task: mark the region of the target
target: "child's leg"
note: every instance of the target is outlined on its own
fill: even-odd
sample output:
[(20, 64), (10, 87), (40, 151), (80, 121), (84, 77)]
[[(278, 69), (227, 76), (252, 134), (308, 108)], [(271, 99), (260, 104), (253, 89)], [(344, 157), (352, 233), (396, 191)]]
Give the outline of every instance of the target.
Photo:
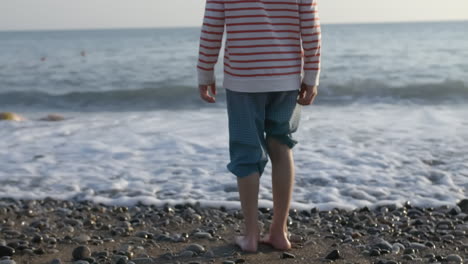
[(271, 244), (274, 247), (281, 250), (286, 250), (291, 248), (291, 244), (288, 239), (287, 222), (294, 183), (295, 174), (292, 148), (296, 145), (297, 141), (293, 139), (292, 134), (297, 130), (300, 120), (301, 106), (296, 103), (298, 91), (289, 91), (291, 92), (272, 93), (266, 111), (265, 127), (267, 148), (272, 164), (272, 187), (274, 208), (273, 209), (273, 221), (270, 227), (270, 234), (260, 241)]
[(257, 251), (257, 246), (259, 238), (258, 215), (258, 204), (259, 182), (260, 177), (259, 173), (254, 173), (249, 176), (237, 179), (238, 187), (243, 215), (244, 216), (245, 232), (244, 236), (236, 237), (236, 243), (245, 251), (253, 252)]
[(258, 216), (258, 206), (259, 180), (268, 161), (266, 142), (264, 136), (265, 103), (267, 102), (268, 93), (243, 93), (226, 90), (226, 96), (229, 124), (229, 139), (230, 161), (227, 166), (228, 170), (237, 176), (238, 189), (244, 218), (245, 230), (244, 235), (235, 238), (237, 244), (245, 251), (256, 252), (259, 237)]
[(277, 249), (286, 250), (292, 248), (287, 236), (287, 222), (294, 183), (295, 172), (292, 151), (286, 144), (282, 144), (274, 138), (268, 136), (267, 140), (268, 146), (268, 150), (272, 164), (272, 176), (273, 198), (274, 206), (273, 211), (274, 215), (269, 234), (261, 241), (270, 244)]

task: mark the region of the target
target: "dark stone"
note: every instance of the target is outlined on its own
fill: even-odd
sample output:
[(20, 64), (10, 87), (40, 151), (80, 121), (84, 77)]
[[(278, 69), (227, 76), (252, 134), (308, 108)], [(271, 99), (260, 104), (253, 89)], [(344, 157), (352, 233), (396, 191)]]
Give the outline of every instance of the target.
[(340, 253), (337, 249), (333, 250), (324, 258), (327, 259), (332, 260), (336, 260), (340, 258), (341, 258)]
[(436, 247), (434, 243), (430, 241), (428, 241), (425, 243), (425, 247), (426, 245), (429, 249), (430, 248), (434, 249)]
[(416, 251), (412, 248), (406, 248), (403, 253), (403, 254), (407, 255), (405, 254), (414, 254), (415, 252)]
[(239, 258), (241, 259), (236, 259), (235, 262), (237, 264), (241, 263), (245, 263), (246, 262), (245, 259)]
[(464, 213), (468, 214), (468, 199), (465, 199), (461, 200), (458, 204), (457, 202), (457, 206), (461, 209), (461, 211)]
[(407, 260), (414, 260), (414, 256), (409, 254), (406, 254), (402, 256), (402, 259)]
[(455, 216), (461, 213), (462, 212), (460, 207), (458, 206), (456, 206), (452, 208), (449, 212), (449, 214)]
[(365, 213), (370, 212), (370, 210), (367, 206), (364, 207), (359, 210), (359, 212), (367, 212)]
[(372, 249), (369, 254), (371, 256), (380, 256), (381, 254), (379, 250), (377, 249)]
[(72, 253), (72, 256), (74, 260), (83, 260), (90, 257), (91, 255), (91, 251), (88, 247), (84, 246), (79, 246), (75, 248)]
[(0, 246), (0, 258), (6, 256), (13, 256), (13, 255), (15, 252), (16, 251), (12, 248), (8, 246)]
[(292, 254), (287, 252), (283, 252), (281, 256), (282, 259), (295, 258), (296, 258), (296, 256)]
[(46, 253), (45, 252), (43, 248), (38, 248), (33, 251), (34, 253), (34, 254), (38, 255), (42, 255)]
[(41, 243), (43, 241), (43, 237), (41, 235), (37, 234), (35, 234), (32, 239), (31, 241), (34, 243)]
[(123, 256), (117, 260), (116, 263), (117, 264), (126, 264), (128, 259), (128, 258)]
[(410, 201), (406, 201), (403, 206), (408, 209), (412, 208), (411, 202)]
[(381, 255), (388, 254), (392, 251), (385, 249), (381, 249), (380, 252)]
[(49, 263), (52, 264), (62, 264), (62, 261), (60, 259), (56, 258), (54, 259)]

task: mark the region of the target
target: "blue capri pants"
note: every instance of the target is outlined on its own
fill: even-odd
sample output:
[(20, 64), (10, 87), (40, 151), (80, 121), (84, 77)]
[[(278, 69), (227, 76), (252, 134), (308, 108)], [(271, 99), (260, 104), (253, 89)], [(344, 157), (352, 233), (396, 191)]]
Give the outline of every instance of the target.
[(229, 145), (230, 161), (227, 166), (228, 170), (238, 177), (245, 177), (257, 171), (261, 177), (268, 161), (268, 155), (266, 139), (269, 137), (275, 138), (281, 143), (287, 145), (291, 150), (298, 142), (292, 137), (292, 133), (296, 132), (299, 124), (301, 113), (301, 106), (297, 102), (299, 90), (274, 92), (249, 93), (233, 91), (226, 89), (226, 95), (229, 129)]

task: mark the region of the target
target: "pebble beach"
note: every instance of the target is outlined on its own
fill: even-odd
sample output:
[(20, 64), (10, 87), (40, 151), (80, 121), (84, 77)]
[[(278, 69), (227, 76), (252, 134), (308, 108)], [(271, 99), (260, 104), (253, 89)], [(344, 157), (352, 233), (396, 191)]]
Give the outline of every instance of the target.
[[(85, 264), (141, 264), (164, 263), (194, 264), (201, 263), (341, 263), (345, 264), (447, 263), (468, 263), (468, 199), (459, 201), (456, 205), (424, 208), (414, 206), (408, 201), (402, 206), (388, 205), (372, 208), (319, 210), (315, 208), (308, 210), (291, 210), (288, 221), (288, 227), (293, 248), (286, 252), (276, 250), (265, 244), (260, 244), (258, 253), (243, 253), (233, 242), (234, 235), (242, 234), (242, 213), (237, 209), (205, 207), (197, 203), (156, 206), (139, 203), (129, 207), (98, 204), (88, 201), (57, 200), (50, 198), (38, 200), (20, 200), (0, 198), (0, 264), (58, 264), (62, 263)], [(259, 208), (259, 223), (264, 234), (268, 229), (273, 213), (272, 208)]]

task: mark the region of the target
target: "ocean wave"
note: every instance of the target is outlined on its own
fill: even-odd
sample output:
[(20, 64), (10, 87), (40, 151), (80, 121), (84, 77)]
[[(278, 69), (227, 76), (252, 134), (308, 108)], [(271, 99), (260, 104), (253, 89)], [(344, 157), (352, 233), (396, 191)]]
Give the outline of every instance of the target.
[[(197, 88), (186, 86), (167, 86), (167, 87), (104, 91), (73, 92), (62, 94), (53, 94), (37, 91), (13, 91), (0, 93), (0, 106), (40, 107), (77, 110), (111, 110), (115, 111), (165, 109), (188, 109), (206, 107), (216, 107), (221, 104), (204, 104), (199, 97)], [(331, 84), (323, 83), (319, 89), (319, 95), (315, 102), (319, 104), (354, 103), (360, 103), (369, 104), (382, 102), (391, 103), (408, 103), (426, 104), (449, 103), (465, 103), (468, 99), (468, 87), (464, 82), (448, 80), (440, 83), (414, 84), (396, 87), (374, 80), (355, 80), (340, 84)], [(224, 89), (219, 89), (216, 100), (223, 105), (225, 101)]]

